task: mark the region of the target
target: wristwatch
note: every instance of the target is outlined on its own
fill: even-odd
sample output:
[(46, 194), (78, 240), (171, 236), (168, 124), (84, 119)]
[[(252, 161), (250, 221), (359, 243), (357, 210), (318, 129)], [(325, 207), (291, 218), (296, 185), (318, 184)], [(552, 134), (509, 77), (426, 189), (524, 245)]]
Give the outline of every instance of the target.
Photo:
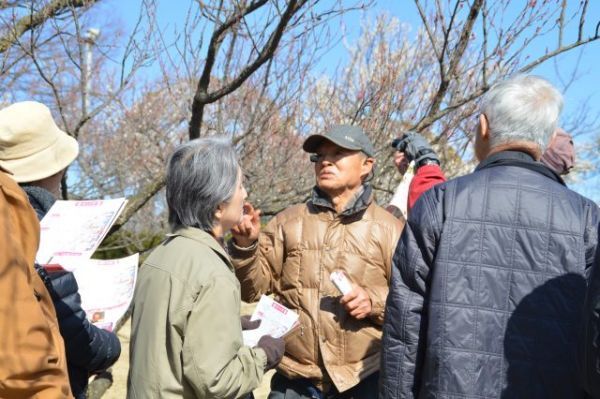
[(440, 162), (438, 160), (430, 158), (426, 158), (421, 161), (419, 161), (417, 165), (417, 169), (425, 165), (430, 165), (434, 164), (439, 166), (440, 164)]

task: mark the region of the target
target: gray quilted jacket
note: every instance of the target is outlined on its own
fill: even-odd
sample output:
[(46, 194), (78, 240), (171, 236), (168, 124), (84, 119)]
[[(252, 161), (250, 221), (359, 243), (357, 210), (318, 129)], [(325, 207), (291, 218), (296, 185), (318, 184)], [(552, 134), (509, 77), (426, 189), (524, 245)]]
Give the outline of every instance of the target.
[(577, 367), (577, 343), (585, 290), (584, 270), (592, 264), (597, 242), (598, 209), (594, 203), (566, 188), (560, 179), (524, 153), (507, 151), (488, 158), (473, 173), (437, 186), (423, 195), (412, 210), (394, 256), (390, 292), (386, 303), (380, 389), (380, 398), (556, 398), (564, 399), (585, 397), (579, 383)]
[(600, 398), (600, 255), (597, 254), (595, 261), (588, 278), (588, 286), (584, 308), (584, 319), (582, 331), (582, 345), (580, 345), (579, 360), (581, 371), (581, 376), (585, 389), (594, 398)]

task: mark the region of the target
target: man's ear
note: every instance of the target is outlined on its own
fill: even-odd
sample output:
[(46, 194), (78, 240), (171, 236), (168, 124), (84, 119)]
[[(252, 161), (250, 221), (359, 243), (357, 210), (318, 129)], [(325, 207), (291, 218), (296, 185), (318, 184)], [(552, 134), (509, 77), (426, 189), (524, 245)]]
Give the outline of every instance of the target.
[(363, 180), (369, 176), (369, 175), (372, 171), (374, 167), (375, 161), (375, 159), (367, 156), (363, 161), (361, 169), (362, 169), (361, 173), (361, 177)]
[(486, 115), (482, 113), (479, 117), (479, 132), (480, 136), (484, 141), (488, 141), (489, 139), (489, 124)]

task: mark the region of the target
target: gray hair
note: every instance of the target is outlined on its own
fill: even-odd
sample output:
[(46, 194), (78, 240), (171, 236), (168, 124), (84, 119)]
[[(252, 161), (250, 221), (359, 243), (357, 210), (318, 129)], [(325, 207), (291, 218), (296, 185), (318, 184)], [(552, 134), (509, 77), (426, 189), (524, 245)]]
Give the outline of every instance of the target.
[(215, 223), (215, 214), (219, 205), (230, 200), (234, 193), (238, 183), (239, 165), (237, 155), (227, 139), (219, 137), (211, 137), (192, 140), (177, 147), (168, 161), (166, 184), (166, 196), (168, 208), (170, 226), (174, 230), (180, 227), (195, 227), (211, 233)]
[(482, 112), (487, 117), (490, 134), (490, 146), (492, 147), (516, 141), (524, 141), (534, 143), (544, 152), (556, 128), (563, 104), (562, 94), (546, 80), (540, 77), (531, 75), (518, 75), (507, 80), (494, 85), (484, 97), (481, 106)]

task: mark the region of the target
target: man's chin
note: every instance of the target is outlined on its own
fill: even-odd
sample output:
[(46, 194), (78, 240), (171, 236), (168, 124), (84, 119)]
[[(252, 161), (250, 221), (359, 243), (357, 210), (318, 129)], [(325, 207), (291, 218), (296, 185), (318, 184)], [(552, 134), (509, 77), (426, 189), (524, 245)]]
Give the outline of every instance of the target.
[(322, 191), (328, 194), (337, 190), (337, 187), (333, 182), (329, 181), (320, 181), (318, 182), (317, 183), (317, 187)]

